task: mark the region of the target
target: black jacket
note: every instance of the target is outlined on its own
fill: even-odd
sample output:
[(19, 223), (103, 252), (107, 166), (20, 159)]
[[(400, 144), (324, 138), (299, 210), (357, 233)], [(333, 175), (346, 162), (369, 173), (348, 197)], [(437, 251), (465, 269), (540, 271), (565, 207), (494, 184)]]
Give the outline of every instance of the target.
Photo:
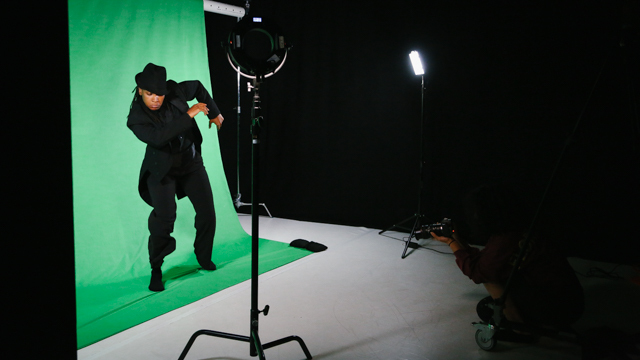
[[(170, 80), (166, 82), (169, 92), (166, 96), (162, 108), (157, 112), (170, 113), (170, 118), (163, 117), (161, 121), (154, 120), (144, 109), (144, 104), (141, 100), (132, 102), (127, 124), (139, 140), (147, 144), (145, 155), (140, 172), (138, 188), (141, 197), (147, 204), (152, 205), (147, 186), (147, 181), (160, 181), (168, 172), (172, 166), (171, 153), (171, 142), (182, 133), (192, 141), (197, 152), (201, 152), (202, 135), (195, 121), (187, 113), (189, 106), (187, 102), (195, 99), (199, 102), (207, 104), (209, 111), (208, 118), (212, 119), (218, 116), (220, 112), (213, 99), (200, 81), (185, 81), (180, 83)], [(177, 189), (177, 195), (180, 199), (185, 196), (181, 189)]]

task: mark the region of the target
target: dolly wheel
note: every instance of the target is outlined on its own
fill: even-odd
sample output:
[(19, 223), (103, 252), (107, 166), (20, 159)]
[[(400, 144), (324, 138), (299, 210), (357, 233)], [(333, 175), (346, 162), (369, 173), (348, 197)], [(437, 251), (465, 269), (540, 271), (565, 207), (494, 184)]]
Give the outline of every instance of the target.
[(478, 329), (475, 334), (475, 338), (476, 342), (480, 348), (486, 351), (490, 351), (495, 348), (497, 344), (497, 340), (496, 340), (495, 336), (490, 338), (486, 338), (483, 330), (479, 329)]

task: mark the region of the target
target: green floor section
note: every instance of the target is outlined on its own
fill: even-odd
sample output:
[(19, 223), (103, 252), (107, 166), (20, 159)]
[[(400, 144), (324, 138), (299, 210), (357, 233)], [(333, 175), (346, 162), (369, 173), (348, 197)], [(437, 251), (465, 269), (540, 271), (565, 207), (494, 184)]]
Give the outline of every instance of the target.
[[(197, 263), (178, 266), (164, 270), (165, 291), (155, 293), (147, 289), (149, 276), (139, 277), (116, 283), (96, 285), (77, 288), (77, 303), (78, 347), (82, 348), (117, 333), (234, 285), (250, 279), (251, 275), (251, 239), (248, 235), (232, 250), (224, 254), (214, 256), (218, 269), (214, 271), (199, 270)], [(261, 274), (311, 254), (308, 250), (294, 248), (285, 243), (261, 239), (259, 249), (259, 270)]]

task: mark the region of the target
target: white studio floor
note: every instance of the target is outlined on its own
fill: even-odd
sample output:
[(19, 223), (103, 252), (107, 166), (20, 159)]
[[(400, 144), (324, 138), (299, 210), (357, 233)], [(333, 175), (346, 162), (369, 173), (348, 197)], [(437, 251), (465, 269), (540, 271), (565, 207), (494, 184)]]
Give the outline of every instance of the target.
[[(303, 338), (314, 359), (333, 360), (376, 359), (384, 360), (497, 359), (582, 359), (582, 351), (578, 345), (542, 337), (537, 344), (520, 344), (501, 342), (490, 352), (479, 349), (474, 338), (475, 330), (470, 323), (478, 320), (475, 310), (476, 303), (486, 295), (483, 285), (476, 285), (459, 271), (448, 246), (429, 239), (420, 241), (421, 248), (414, 250), (406, 259), (401, 259), (406, 233), (389, 231), (379, 236), (381, 230), (260, 217), (260, 237), (288, 243), (299, 238), (324, 244), (329, 250), (314, 254), (260, 276), (259, 287), (259, 308), (270, 305), (269, 315), (259, 317), (260, 337), (263, 344), (292, 335)], [(178, 359), (191, 335), (198, 330), (206, 329), (248, 336), (251, 292), (247, 281), (115, 335), (78, 351), (78, 359), (118, 360), (123, 359), (147, 360)], [(633, 267), (571, 258), (571, 262), (577, 272), (584, 274), (595, 267), (621, 275), (623, 279), (610, 279), (579, 276), (585, 289), (587, 307), (584, 317), (574, 326), (578, 332), (595, 327), (604, 326), (636, 334), (640, 329), (640, 287), (629, 280), (639, 274)], [(216, 360), (257, 359), (250, 356), (248, 343), (202, 335), (197, 338), (185, 359)], [(304, 354), (297, 342), (290, 342), (264, 351), (266, 359), (305, 359)], [(239, 215), (242, 226), (250, 233), (251, 216)]]

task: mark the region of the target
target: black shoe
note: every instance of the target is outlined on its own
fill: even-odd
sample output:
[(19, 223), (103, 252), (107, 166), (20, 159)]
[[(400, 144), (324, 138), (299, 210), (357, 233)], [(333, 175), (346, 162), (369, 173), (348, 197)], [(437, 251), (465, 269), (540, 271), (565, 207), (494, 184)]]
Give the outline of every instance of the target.
[(488, 296), (479, 301), (479, 302), (476, 307), (476, 311), (480, 319), (487, 323), (489, 322), (492, 317), (494, 312), (493, 309), (488, 306), (490, 304), (494, 304), (494, 299), (490, 296)]
[(157, 292), (163, 291), (165, 289), (162, 280), (162, 274), (161, 269), (152, 269), (151, 282), (150, 280), (149, 290)]
[(202, 268), (202, 269), (211, 271), (216, 270), (216, 266), (210, 259), (208, 262), (204, 261), (203, 262), (199, 262)]

